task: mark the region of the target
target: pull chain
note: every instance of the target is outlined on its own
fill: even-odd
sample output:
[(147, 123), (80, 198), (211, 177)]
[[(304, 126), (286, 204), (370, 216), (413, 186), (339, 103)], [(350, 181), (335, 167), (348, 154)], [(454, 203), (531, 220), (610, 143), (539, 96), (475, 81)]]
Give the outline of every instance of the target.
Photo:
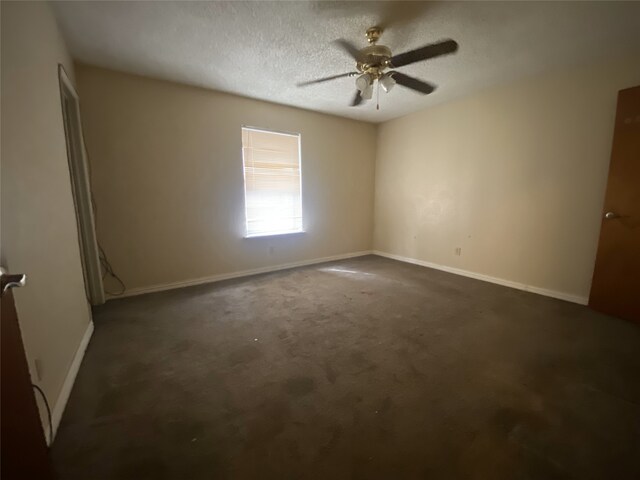
[(379, 96), (380, 84), (379, 80), (376, 82), (377, 86), (376, 91), (377, 99), (376, 110), (379, 110)]

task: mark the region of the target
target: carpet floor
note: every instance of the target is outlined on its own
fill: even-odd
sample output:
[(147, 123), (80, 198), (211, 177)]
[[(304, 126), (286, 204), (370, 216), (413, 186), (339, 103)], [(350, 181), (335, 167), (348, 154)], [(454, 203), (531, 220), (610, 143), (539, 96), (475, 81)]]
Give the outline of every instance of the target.
[(136, 479), (489, 479), (640, 479), (640, 326), (591, 311), (585, 307), (439, 271), (374, 256), (368, 256), (241, 279), (111, 301), (94, 311), (95, 329), (51, 452), (61, 480)]

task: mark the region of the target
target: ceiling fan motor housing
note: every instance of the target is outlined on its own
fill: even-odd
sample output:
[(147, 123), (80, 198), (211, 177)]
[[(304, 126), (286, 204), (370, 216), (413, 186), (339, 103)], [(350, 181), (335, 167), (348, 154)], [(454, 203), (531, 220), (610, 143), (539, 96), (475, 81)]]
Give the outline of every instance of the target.
[(391, 51), (387, 46), (373, 44), (362, 49), (356, 66), (357, 70), (362, 73), (368, 73), (377, 79), (389, 65), (389, 60), (392, 56)]

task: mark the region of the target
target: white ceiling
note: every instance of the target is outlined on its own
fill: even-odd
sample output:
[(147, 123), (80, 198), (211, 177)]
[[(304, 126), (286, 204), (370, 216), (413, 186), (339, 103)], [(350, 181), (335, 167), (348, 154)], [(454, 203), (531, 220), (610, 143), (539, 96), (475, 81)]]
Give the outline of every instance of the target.
[[(247, 2), (113, 2), (75, 1), (54, 3), (55, 12), (72, 54), (79, 61), (122, 71), (235, 93), (241, 95), (373, 122), (385, 121), (483, 88), (565, 65), (572, 65), (637, 53), (640, 62), (640, 2)], [(445, 38), (453, 38), (461, 45), (457, 54), (404, 67), (398, 70), (439, 85), (430, 96), (423, 96), (398, 86), (388, 94), (380, 93), (380, 110), (376, 111), (374, 101), (359, 107), (348, 107), (355, 90), (353, 77), (302, 88), (295, 87), (297, 82), (353, 70), (354, 64), (347, 55), (330, 44), (332, 40), (343, 37), (363, 47), (367, 44), (363, 33), (367, 27), (381, 23), (387, 28), (380, 42), (397, 53)]]

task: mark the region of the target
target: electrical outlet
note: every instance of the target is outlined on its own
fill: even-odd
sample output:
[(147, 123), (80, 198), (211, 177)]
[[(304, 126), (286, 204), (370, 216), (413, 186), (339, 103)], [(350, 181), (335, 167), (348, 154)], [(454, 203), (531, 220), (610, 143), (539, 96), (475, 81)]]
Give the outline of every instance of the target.
[(34, 361), (34, 369), (37, 379), (38, 382), (42, 381), (43, 375), (42, 361), (38, 358), (37, 357)]
[(455, 250), (455, 254), (456, 256), (460, 256), (461, 254), (461, 247), (456, 247)]

